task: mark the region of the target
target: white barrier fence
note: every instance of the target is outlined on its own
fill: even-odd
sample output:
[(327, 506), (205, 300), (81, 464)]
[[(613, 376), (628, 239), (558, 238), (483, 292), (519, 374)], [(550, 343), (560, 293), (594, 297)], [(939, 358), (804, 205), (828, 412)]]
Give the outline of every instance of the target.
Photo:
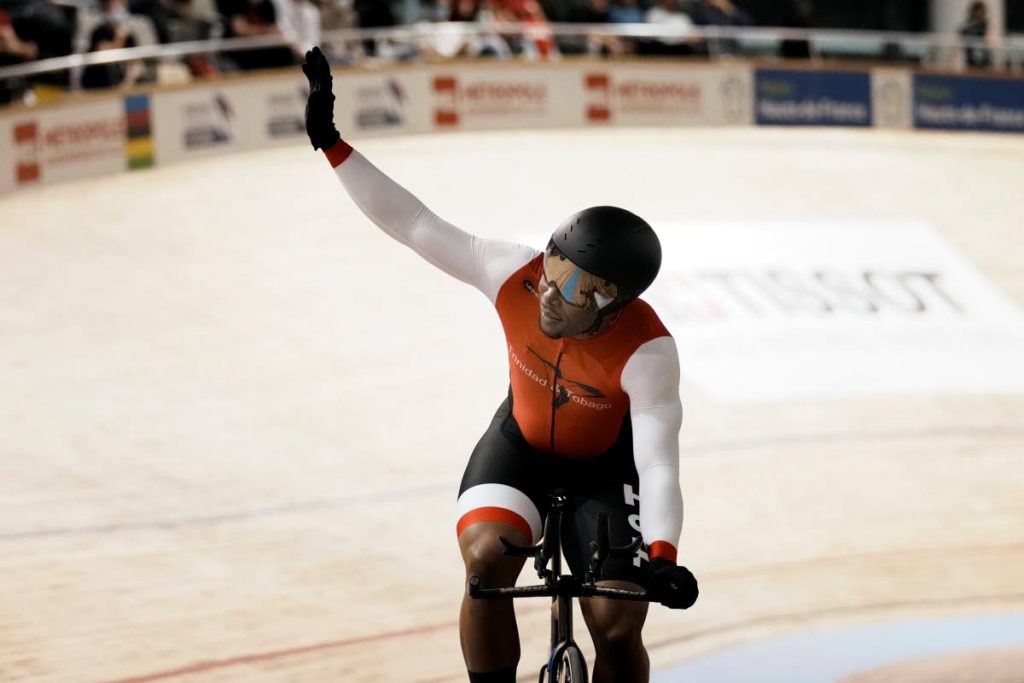
[[(1024, 80), (925, 75), (894, 68), (852, 71), (776, 70), (738, 63), (564, 61), (552, 63), (518, 64), (481, 62), (399, 67), (387, 70), (342, 69), (335, 75), (336, 123), (346, 138), (475, 130), (543, 129), (612, 126), (855, 125), (903, 128), (936, 127), (916, 118), (915, 106), (969, 113), (978, 126), (952, 125), (985, 129), (985, 116), (992, 118), (992, 129), (1024, 131)], [(306, 95), (305, 77), (300, 73), (224, 80), (175, 89), (64, 100), (63, 104), (0, 112), (0, 193), (50, 182), (138, 168), (226, 152), (305, 142), (303, 115)], [(994, 91), (993, 104), (960, 101), (965, 94), (983, 98)]]

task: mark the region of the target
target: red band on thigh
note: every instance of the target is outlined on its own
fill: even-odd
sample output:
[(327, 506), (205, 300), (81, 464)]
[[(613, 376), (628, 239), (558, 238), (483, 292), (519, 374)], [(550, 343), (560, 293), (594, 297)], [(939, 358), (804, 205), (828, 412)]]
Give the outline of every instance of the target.
[(515, 527), (522, 532), (528, 543), (532, 543), (532, 531), (528, 522), (520, 515), (504, 508), (496, 507), (481, 507), (469, 511), (460, 518), (457, 525), (457, 534), (461, 534), (467, 527), (480, 522), (496, 522), (508, 524)]

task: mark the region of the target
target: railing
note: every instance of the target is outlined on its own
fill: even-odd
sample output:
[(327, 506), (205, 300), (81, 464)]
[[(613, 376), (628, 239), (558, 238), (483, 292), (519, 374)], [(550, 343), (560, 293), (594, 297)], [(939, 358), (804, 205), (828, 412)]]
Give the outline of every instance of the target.
[[(384, 29), (352, 29), (325, 31), (321, 34), (321, 45), (355, 45), (367, 40), (392, 46), (372, 61), (398, 61), (416, 57), (420, 48), (436, 40), (456, 38), (518, 37), (529, 40), (541, 32), (561, 38), (581, 38), (586, 52), (597, 54), (604, 39), (614, 38), (632, 40), (683, 39), (700, 42), (710, 59), (741, 57), (775, 57), (785, 41), (805, 43), (812, 63), (836, 59), (868, 59), (878, 62), (895, 60), (916, 62), (924, 66), (958, 70), (964, 67), (962, 56), (968, 48), (984, 47), (991, 56), (992, 71), (1018, 70), (1024, 68), (1024, 36), (1006, 36), (997, 43), (980, 44), (977, 39), (965, 39), (953, 34), (928, 34), (834, 30), (700, 26), (682, 30), (650, 24), (550, 24), (539, 27), (535, 24), (434, 23), (409, 25)], [(0, 68), (0, 80), (28, 77), (96, 65), (143, 60), (165, 60), (196, 55), (290, 45), (282, 37), (257, 37), (207, 40), (144, 46), (70, 55)]]

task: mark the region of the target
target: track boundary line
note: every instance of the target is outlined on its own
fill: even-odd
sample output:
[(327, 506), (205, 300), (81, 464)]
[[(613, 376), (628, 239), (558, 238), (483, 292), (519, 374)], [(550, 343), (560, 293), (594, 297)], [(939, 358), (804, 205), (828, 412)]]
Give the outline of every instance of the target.
[[(371, 493), (362, 493), (255, 509), (200, 516), (132, 523), (118, 523), (80, 527), (69, 527), (0, 533), (0, 543), (84, 535), (101, 535), (125, 532), (160, 530), (241, 522), (278, 515), (299, 514), (320, 509), (328, 509), (361, 502), (403, 502), (412, 497), (428, 496), (449, 490), (454, 492), (454, 487), (439, 481), (415, 487)], [(1024, 426), (996, 427), (978, 427), (942, 428), (919, 430), (895, 430), (875, 432), (843, 432), (783, 435), (772, 437), (718, 441), (681, 447), (681, 456), (705, 455), (747, 450), (764, 447), (799, 444), (835, 443), (883, 440), (909, 440), (923, 438), (960, 436), (1024, 436)]]
[[(792, 621), (886, 611), (904, 608), (929, 607), (944, 605), (959, 606), (990, 604), (997, 601), (1024, 601), (1024, 592), (998, 595), (970, 596), (958, 598), (891, 601), (854, 606), (827, 607), (796, 612), (765, 615), (704, 628), (694, 632), (662, 640), (648, 641), (648, 649), (659, 649), (709, 636), (718, 635), (740, 629)], [(206, 660), (163, 671), (109, 680), (104, 683), (143, 683), (224, 668), (281, 659), (293, 656), (424, 634), (458, 627), (458, 619), (421, 626), (278, 650), (271, 650), (215, 660)], [(752, 575), (768, 573), (787, 567), (793, 567), (793, 562), (749, 571)], [(550, 610), (548, 604), (537, 607), (517, 608), (517, 613), (530, 613)], [(829, 563), (833, 558), (821, 558), (803, 563), (809, 565)], [(1007, 546), (993, 546), (988, 549), (1017, 548), (1023, 544), (1012, 544)], [(711, 574), (706, 579), (713, 580), (717, 575)], [(866, 553), (865, 558), (874, 556)]]

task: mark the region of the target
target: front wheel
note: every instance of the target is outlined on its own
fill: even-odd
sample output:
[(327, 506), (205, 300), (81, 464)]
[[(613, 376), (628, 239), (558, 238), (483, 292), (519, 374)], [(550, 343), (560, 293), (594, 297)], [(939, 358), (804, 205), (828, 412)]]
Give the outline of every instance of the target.
[(559, 683), (588, 683), (588, 676), (586, 662), (580, 650), (574, 645), (571, 645), (564, 650), (560, 661), (557, 666), (555, 680)]

